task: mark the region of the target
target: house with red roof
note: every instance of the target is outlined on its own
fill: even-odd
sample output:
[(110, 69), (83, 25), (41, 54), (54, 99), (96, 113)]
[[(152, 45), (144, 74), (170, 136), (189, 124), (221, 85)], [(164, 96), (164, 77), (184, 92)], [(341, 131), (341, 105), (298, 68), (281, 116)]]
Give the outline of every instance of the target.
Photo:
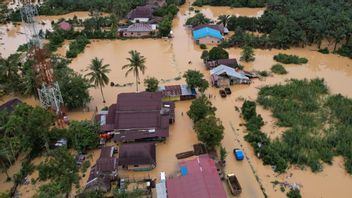
[(226, 198), (226, 193), (224, 189), (223, 185), (221, 181), (214, 161), (207, 155), (201, 155), (194, 159), (180, 162), (179, 164), (181, 175), (179, 176), (173, 177), (166, 180), (167, 193), (169, 198), (199, 198), (197, 197), (206, 198)]

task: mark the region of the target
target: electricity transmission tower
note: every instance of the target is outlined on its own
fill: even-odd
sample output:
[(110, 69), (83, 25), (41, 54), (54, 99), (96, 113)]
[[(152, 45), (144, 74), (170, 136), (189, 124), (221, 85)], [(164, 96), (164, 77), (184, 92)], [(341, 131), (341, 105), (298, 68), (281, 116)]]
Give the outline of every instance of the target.
[(29, 49), (28, 58), (33, 60), (33, 69), (38, 78), (37, 85), (37, 90), (41, 105), (45, 108), (49, 108), (56, 112), (56, 114), (60, 116), (61, 112), (60, 108), (63, 104), (63, 100), (60, 89), (58, 83), (54, 79), (52, 66), (50, 61), (50, 57), (48, 57), (46, 51), (43, 49), (41, 39), (37, 30), (37, 23), (34, 16), (38, 16), (38, 11), (36, 5), (32, 5), (31, 0), (22, 0), (21, 15), (23, 24), (25, 25), (26, 33), (27, 38), (29, 42)]

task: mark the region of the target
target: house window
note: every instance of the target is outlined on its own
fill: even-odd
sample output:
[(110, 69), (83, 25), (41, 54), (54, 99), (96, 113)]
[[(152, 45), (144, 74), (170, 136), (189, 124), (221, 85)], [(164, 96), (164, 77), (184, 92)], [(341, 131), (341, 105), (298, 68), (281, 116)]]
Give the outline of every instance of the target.
[(214, 41), (212, 41), (210, 42), (214, 43)]
[(132, 35), (133, 35), (133, 32), (129, 33)]
[(142, 35), (140, 34), (142, 33), (137, 33), (138, 36)]
[(134, 165), (134, 167), (139, 167), (139, 165)]
[(217, 42), (218, 43), (220, 43), (219, 39)]

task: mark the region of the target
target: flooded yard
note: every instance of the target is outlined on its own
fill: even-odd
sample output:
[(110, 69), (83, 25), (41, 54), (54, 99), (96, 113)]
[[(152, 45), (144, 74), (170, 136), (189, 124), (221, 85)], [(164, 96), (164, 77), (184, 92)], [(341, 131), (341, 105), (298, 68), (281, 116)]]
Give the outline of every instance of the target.
[[(224, 99), (219, 96), (218, 89), (211, 87), (205, 93), (217, 96), (210, 99), (213, 104), (217, 109), (216, 115), (221, 119), (225, 129), (224, 139), (222, 143), (228, 153), (226, 168), (226, 173), (235, 173), (241, 183), (243, 191), (240, 197), (245, 198), (255, 198), (264, 197), (256, 178), (258, 177), (269, 197), (285, 197), (285, 193), (281, 192), (278, 186), (274, 188), (272, 182), (276, 180), (283, 182), (296, 183), (303, 186), (301, 192), (303, 197), (317, 197), (328, 198), (332, 197), (347, 198), (352, 194), (352, 177), (346, 173), (343, 164), (343, 158), (336, 157), (332, 166), (326, 165), (323, 172), (313, 174), (309, 169), (303, 170), (293, 167), (285, 174), (278, 175), (272, 171), (271, 167), (262, 165), (262, 161), (255, 156), (252, 147), (244, 140), (245, 130), (240, 124), (244, 123), (235, 107), (241, 108), (243, 101), (238, 98), (255, 100), (260, 87), (281, 83), (293, 78), (298, 79), (324, 78), (332, 94), (339, 93), (352, 98), (352, 92), (350, 86), (352, 82), (352, 60), (332, 54), (327, 55), (321, 54), (311, 48), (295, 49), (287, 50), (255, 50), (256, 61), (249, 63), (241, 63), (248, 70), (265, 70), (269, 71), (271, 66), (276, 63), (272, 57), (281, 52), (305, 57), (310, 61), (304, 65), (284, 65), (289, 74), (283, 76), (277, 75), (260, 80), (254, 80), (251, 85), (235, 85), (231, 87), (232, 95)], [(125, 76), (125, 72), (120, 68), (127, 63), (128, 51), (136, 50), (146, 57), (146, 73), (141, 76), (141, 88), (143, 88), (143, 79), (149, 76), (153, 76), (161, 80), (161, 84), (171, 85), (184, 83), (184, 79), (177, 80), (188, 69), (196, 69), (203, 73), (209, 81), (209, 74), (200, 58), (202, 50), (192, 40), (190, 30), (184, 26), (189, 11), (189, 2), (180, 8), (179, 13), (173, 22), (173, 30), (174, 38), (169, 40), (157, 39), (113, 40), (96, 40), (91, 42), (82, 54), (73, 60), (69, 67), (82, 74), (86, 74), (90, 60), (96, 57), (104, 59), (104, 64), (110, 64), (111, 71), (109, 75), (110, 81), (120, 85), (112, 87), (109, 85), (103, 88), (107, 103), (103, 104), (99, 89), (91, 88), (90, 93), (93, 99), (89, 105), (90, 112), (110, 105), (116, 102), (116, 98), (119, 93), (135, 91), (135, 79), (133, 75)], [(193, 129), (193, 124), (186, 114), (191, 103), (190, 101), (176, 103), (176, 123), (170, 127), (170, 136), (165, 143), (157, 143), (157, 166), (154, 170), (146, 172), (134, 172), (122, 170), (119, 174), (134, 177), (150, 176), (154, 178), (159, 178), (160, 172), (165, 171), (167, 175), (175, 174), (178, 170), (177, 160), (174, 154), (192, 149), (192, 144), (199, 143)], [(215, 20), (220, 14), (233, 14), (243, 16), (259, 16), (263, 13), (263, 9), (216, 7), (205, 6), (198, 9), (209, 17)], [(285, 129), (274, 127), (276, 120), (272, 118), (271, 112), (260, 107), (256, 110), (262, 115), (266, 124), (262, 129), (272, 138), (280, 137)], [(232, 152), (233, 148), (242, 148), (248, 158), (240, 162), (236, 161)], [(77, 112), (71, 114), (71, 119), (90, 119), (93, 113), (89, 112), (85, 113)], [(239, 60), (241, 49), (233, 48), (227, 50), (231, 57)], [(12, 47), (13, 44), (7, 43), (6, 46)], [(61, 49), (60, 53), (65, 53), (65, 49)], [(94, 151), (93, 160), (95, 155), (100, 152)]]

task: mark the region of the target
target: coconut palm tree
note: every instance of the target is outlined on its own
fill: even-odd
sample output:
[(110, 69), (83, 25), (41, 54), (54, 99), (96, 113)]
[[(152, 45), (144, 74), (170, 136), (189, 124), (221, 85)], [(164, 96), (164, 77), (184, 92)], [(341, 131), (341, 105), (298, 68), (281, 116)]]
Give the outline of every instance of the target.
[(91, 60), (91, 64), (87, 67), (90, 71), (89, 73), (84, 76), (88, 77), (90, 82), (94, 84), (94, 87), (98, 87), (99, 86), (100, 88), (103, 100), (103, 104), (104, 103), (106, 102), (104, 96), (102, 88), (109, 83), (109, 79), (107, 75), (111, 70), (107, 67), (111, 66), (108, 64), (103, 65), (103, 59), (98, 59), (96, 56), (95, 58)]
[(123, 66), (122, 69), (128, 69), (125, 74), (125, 76), (129, 76), (127, 75), (132, 72), (134, 75), (136, 79), (136, 90), (138, 93), (138, 84), (140, 79), (139, 78), (139, 72), (141, 71), (143, 75), (144, 73), (146, 68), (145, 64), (146, 60), (144, 56), (141, 56), (139, 52), (135, 50), (132, 50), (128, 52), (131, 56), (131, 57), (126, 59), (130, 61), (130, 63), (128, 64)]
[(230, 15), (222, 15), (218, 17), (218, 24), (223, 24), (225, 28), (226, 27), (227, 27), (229, 21), (231, 17)]

